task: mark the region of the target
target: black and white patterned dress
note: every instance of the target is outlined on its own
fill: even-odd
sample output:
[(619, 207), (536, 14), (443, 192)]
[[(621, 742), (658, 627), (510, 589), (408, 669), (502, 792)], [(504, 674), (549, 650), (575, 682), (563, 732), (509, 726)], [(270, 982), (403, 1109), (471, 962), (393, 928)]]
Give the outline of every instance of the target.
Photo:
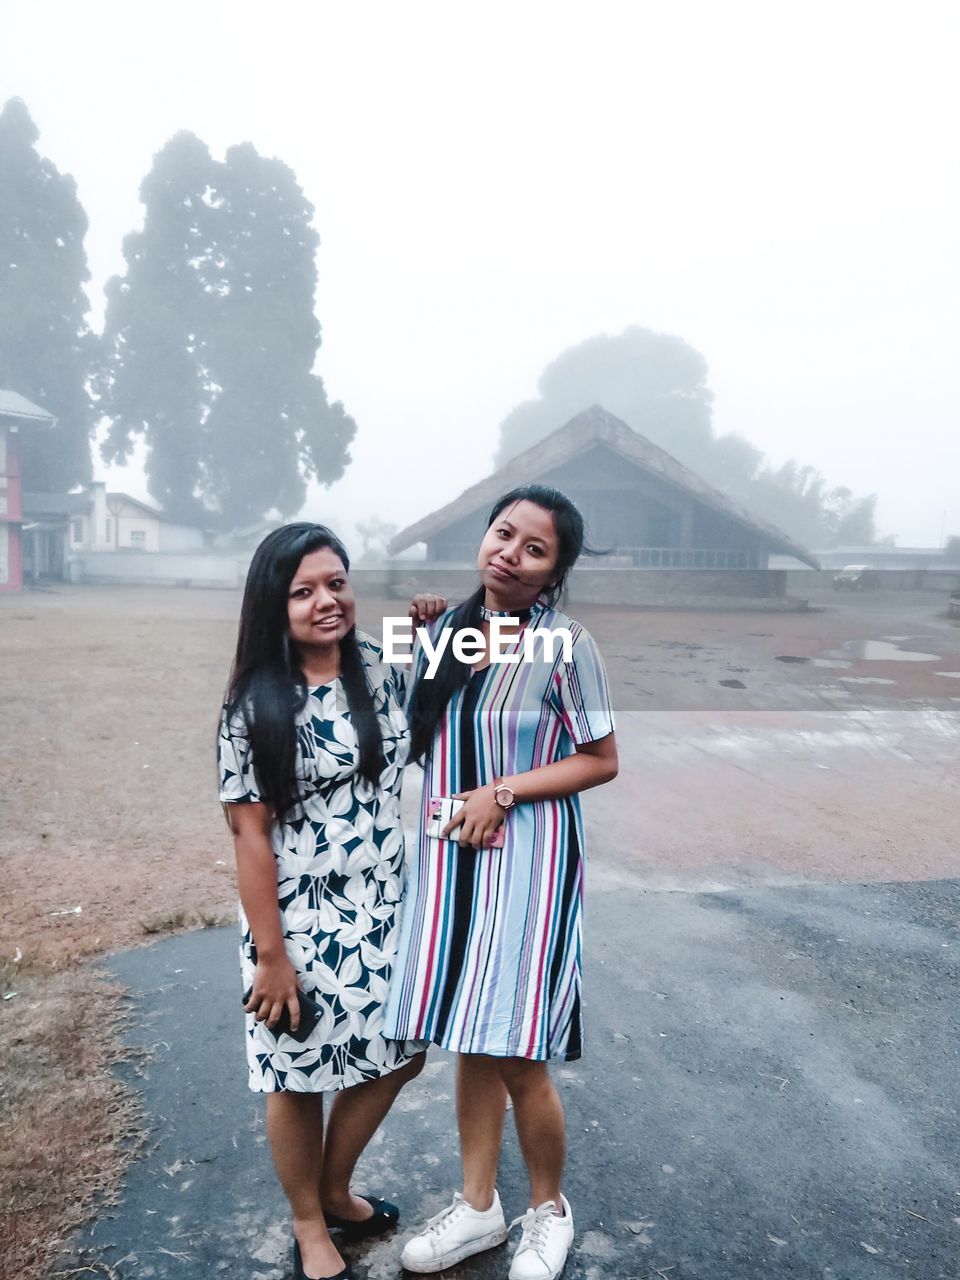
[[(404, 852), (400, 810), (400, 790), (408, 746), (401, 673), (382, 662), (382, 651), (368, 636), (357, 633), (381, 728), (386, 764), (376, 787), (357, 777), (357, 739), (340, 681), (309, 689), (306, 703), (297, 720), (298, 768), (303, 804), (286, 822), (273, 824), (271, 835), (277, 866), (278, 898), (286, 952), (297, 970), (301, 988), (321, 1005), (322, 1016), (303, 1044), (282, 1033), (279, 1039), (247, 1013), (246, 1040), (250, 1088), (256, 1091), (328, 1092), (374, 1079), (401, 1067), (426, 1046), (417, 1041), (388, 1041), (382, 1037), (383, 1009), (398, 942), (398, 920)], [(220, 799), (228, 804), (260, 801), (244, 717), (236, 713), (229, 724), (224, 713), (219, 737)], [(241, 905), (241, 967), (244, 992), (252, 984), (256, 960), (255, 944)]]

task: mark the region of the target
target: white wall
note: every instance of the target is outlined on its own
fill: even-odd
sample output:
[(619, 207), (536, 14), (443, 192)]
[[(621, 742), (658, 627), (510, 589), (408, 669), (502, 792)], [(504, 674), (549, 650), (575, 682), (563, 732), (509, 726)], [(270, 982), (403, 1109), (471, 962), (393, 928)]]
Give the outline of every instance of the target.
[(157, 585), (179, 585), (236, 589), (243, 585), (249, 556), (219, 556), (215, 555), (158, 553), (147, 556), (102, 552), (82, 551), (71, 554), (69, 569), (70, 580), (76, 582)]
[(161, 522), (158, 528), (159, 552), (179, 553), (196, 551), (204, 549), (204, 538), (202, 530), (191, 526)]

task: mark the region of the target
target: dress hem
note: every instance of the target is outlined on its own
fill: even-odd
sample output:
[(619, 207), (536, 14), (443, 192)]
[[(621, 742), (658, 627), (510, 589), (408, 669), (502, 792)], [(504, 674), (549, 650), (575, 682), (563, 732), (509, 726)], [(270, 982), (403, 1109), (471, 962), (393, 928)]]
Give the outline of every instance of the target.
[(248, 1088), (251, 1093), (266, 1095), (276, 1093), (294, 1093), (304, 1095), (319, 1095), (339, 1093), (362, 1084), (370, 1083), (388, 1076), (408, 1065), (417, 1058), (427, 1053), (429, 1042), (424, 1042), (424, 1047), (404, 1058), (404, 1060), (376, 1075), (372, 1075), (348, 1084), (344, 1083), (336, 1084), (324, 1089), (308, 1089), (262, 1088), (256, 1086), (248, 1080)]
[(582, 1056), (582, 1049), (570, 1051), (560, 1051), (529, 1055), (510, 1051), (505, 1048), (466, 1048), (454, 1043), (446, 1043), (441, 1039), (429, 1036), (413, 1038), (425, 1039), (427, 1043), (435, 1046), (447, 1052), (467, 1055), (484, 1056), (507, 1059), (518, 1059), (530, 1061), (556, 1062), (560, 1063), (578, 1061)]

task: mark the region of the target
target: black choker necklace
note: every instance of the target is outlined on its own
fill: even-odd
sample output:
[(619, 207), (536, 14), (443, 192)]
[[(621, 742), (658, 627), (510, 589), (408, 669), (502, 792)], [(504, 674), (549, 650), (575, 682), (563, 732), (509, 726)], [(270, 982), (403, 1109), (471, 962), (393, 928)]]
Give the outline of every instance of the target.
[(481, 603), (480, 610), (482, 619), (488, 622), (495, 618), (517, 620), (522, 624), (529, 621), (533, 611), (532, 607), (519, 610), (493, 610), (482, 604)]

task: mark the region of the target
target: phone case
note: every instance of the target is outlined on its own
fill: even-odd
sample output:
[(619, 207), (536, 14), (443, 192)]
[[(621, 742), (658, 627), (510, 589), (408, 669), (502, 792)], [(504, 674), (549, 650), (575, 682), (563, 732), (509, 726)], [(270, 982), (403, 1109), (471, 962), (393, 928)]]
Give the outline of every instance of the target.
[[(300, 1012), (300, 1022), (296, 1032), (291, 1030), (289, 1009), (285, 1005), (278, 1021), (271, 1027), (266, 1028), (276, 1039), (281, 1035), (288, 1035), (299, 1043), (303, 1043), (311, 1033), (321, 1014), (320, 1006), (302, 991), (298, 991), (298, 1000)], [(252, 993), (252, 986), (242, 995), (242, 1002), (245, 1006)]]
[[(465, 801), (448, 797), (431, 797), (426, 816), (425, 832), (428, 837), (439, 840), (444, 826), (459, 812)], [(485, 847), (492, 848), (503, 848), (505, 827), (502, 823)], [(456, 840), (455, 833), (446, 839)]]

